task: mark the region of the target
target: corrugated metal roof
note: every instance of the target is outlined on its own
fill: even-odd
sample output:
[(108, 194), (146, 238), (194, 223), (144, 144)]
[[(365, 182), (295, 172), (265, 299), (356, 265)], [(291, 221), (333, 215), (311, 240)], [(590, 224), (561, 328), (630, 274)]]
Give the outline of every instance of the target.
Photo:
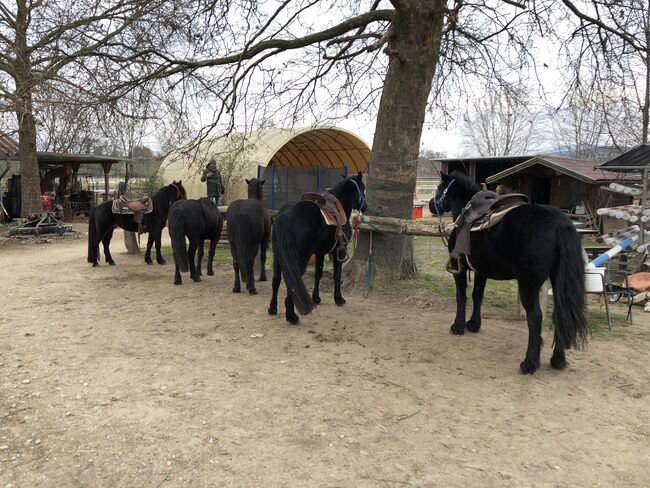
[(550, 168), (561, 173), (590, 184), (602, 182), (615, 181), (628, 179), (637, 179), (617, 172), (600, 170), (594, 168), (594, 161), (565, 158), (553, 156), (536, 156), (526, 161), (514, 166), (506, 170), (491, 176), (486, 179), (486, 183), (493, 183), (534, 165), (539, 164)]
[(16, 141), (9, 135), (4, 133), (0, 133), (0, 158), (7, 159), (16, 159), (18, 151), (18, 145)]
[(342, 128), (330, 126), (315, 126), (295, 129), (271, 129), (244, 134), (237, 133), (227, 137), (207, 138), (198, 144), (191, 144), (185, 148), (180, 148), (166, 157), (162, 164), (165, 179), (182, 181), (189, 198), (198, 198), (205, 195), (205, 183), (200, 182), (201, 172), (211, 157), (215, 157), (219, 165), (235, 158), (239, 163), (243, 173), (240, 186), (235, 192), (245, 198), (246, 192), (244, 179), (256, 176), (257, 166), (271, 165), (308, 168), (324, 167), (331, 168), (339, 168), (347, 165), (350, 172), (366, 171), (371, 157), (371, 149), (359, 136)]
[(609, 169), (615, 169), (623, 171), (633, 171), (642, 170), (650, 166), (650, 145), (646, 144), (641, 144), (618, 156), (602, 164), (598, 165), (598, 168)]

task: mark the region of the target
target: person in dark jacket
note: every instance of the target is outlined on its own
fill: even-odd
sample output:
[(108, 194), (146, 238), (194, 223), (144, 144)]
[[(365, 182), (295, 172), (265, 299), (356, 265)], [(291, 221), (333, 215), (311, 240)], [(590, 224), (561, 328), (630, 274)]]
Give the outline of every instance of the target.
[(224, 193), (225, 189), (222, 180), (220, 172), (217, 167), (215, 159), (212, 158), (204, 170), (201, 179), (202, 182), (207, 182), (207, 194), (208, 198), (213, 199), (216, 205), (219, 206), (221, 197)]

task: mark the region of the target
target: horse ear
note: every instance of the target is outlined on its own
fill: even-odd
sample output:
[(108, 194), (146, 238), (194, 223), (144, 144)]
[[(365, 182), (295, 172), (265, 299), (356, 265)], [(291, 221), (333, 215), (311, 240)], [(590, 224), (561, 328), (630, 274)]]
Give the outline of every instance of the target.
[(362, 181), (363, 174), (360, 170), (357, 175), (359, 181)]
[(247, 179), (245, 179), (246, 184), (249, 185), (250, 183), (251, 182)]
[(342, 179), (346, 179), (346, 175), (341, 175)]
[(260, 185), (264, 185), (265, 181), (264, 178), (263, 180), (259, 180)]
[(445, 182), (449, 181), (449, 176), (446, 174), (442, 172), (440, 172), (441, 179), (444, 183)]

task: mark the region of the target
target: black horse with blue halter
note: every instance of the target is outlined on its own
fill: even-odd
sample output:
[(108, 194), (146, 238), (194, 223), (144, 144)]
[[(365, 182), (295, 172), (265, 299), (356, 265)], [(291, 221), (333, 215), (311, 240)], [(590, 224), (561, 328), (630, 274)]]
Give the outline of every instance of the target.
[(441, 194), (436, 196), (430, 200), (429, 205), (429, 209), (432, 214), (436, 216), (443, 215), (445, 211), (443, 205), (449, 190), (454, 184), (456, 180), (453, 178)]

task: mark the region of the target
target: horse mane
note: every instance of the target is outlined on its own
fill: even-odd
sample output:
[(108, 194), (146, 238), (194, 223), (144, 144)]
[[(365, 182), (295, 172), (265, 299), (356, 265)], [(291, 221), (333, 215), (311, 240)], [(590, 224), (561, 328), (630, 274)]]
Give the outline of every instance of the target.
[(454, 179), (456, 182), (456, 184), (462, 187), (467, 191), (473, 194), (478, 192), (481, 190), (478, 184), (475, 183), (472, 177), (466, 174), (456, 170), (454, 170), (447, 176), (451, 179), (449, 180)]

